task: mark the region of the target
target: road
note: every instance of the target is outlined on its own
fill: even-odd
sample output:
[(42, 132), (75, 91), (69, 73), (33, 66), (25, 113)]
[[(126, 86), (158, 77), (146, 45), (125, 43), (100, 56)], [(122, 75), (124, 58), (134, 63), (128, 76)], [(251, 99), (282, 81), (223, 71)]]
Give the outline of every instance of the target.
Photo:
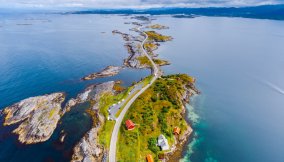
[(135, 100), (145, 91), (150, 87), (161, 74), (158, 67), (154, 62), (147, 52), (144, 48), (144, 44), (147, 39), (148, 39), (148, 35), (140, 29), (141, 27), (136, 28), (142, 33), (145, 35), (145, 39), (141, 42), (142, 49), (144, 54), (150, 61), (153, 67), (153, 72), (154, 76), (152, 80), (151, 79), (150, 84), (148, 84), (144, 87), (137, 93), (133, 96), (125, 106), (117, 119), (113, 130), (110, 143), (109, 158), (109, 162), (116, 162), (116, 147), (118, 136), (119, 130), (123, 119), (126, 113)]
[(126, 98), (111, 106), (110, 107), (108, 110), (110, 119), (112, 120), (116, 120), (116, 115), (119, 110), (125, 103), (126, 102), (132, 97), (132, 95), (138, 91), (143, 88), (143, 83), (141, 83), (143, 82), (139, 83), (133, 86), (135, 87), (128, 93)]

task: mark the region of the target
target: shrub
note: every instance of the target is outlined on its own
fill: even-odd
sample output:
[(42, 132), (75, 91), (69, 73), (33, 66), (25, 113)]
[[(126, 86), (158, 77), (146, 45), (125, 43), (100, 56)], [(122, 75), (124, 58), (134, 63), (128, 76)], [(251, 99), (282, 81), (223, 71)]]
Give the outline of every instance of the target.
[(155, 138), (149, 138), (148, 142), (148, 146), (149, 150), (150, 150), (154, 153), (157, 154), (157, 152), (161, 149), (156, 145), (157, 143), (157, 139)]

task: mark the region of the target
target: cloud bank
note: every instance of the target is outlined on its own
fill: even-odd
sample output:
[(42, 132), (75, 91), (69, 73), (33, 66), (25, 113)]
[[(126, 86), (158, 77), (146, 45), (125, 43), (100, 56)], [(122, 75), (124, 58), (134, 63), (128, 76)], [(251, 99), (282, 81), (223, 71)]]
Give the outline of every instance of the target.
[(60, 7), (73, 7), (96, 8), (145, 8), (166, 7), (225, 7), (234, 6), (238, 7), (243, 6), (254, 6), (272, 4), (283, 4), (284, 0), (0, 0), (0, 7), (33, 7), (37, 8)]

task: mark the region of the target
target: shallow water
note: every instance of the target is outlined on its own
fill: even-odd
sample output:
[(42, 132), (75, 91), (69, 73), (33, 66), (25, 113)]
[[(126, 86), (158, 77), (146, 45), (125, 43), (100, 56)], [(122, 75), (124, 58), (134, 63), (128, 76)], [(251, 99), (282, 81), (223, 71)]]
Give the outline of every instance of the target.
[[(161, 57), (169, 60), (173, 64), (163, 68), (167, 74), (172, 73), (187, 73), (197, 78), (197, 85), (202, 94), (193, 98), (189, 109), (193, 110), (189, 116), (194, 121), (193, 126), (195, 135), (193, 140), (188, 146), (183, 161), (216, 161), (229, 162), (240, 161), (251, 162), (255, 161), (262, 162), (279, 162), (284, 160), (284, 131), (283, 127), (284, 119), (283, 99), (284, 79), (283, 73), (284, 65), (284, 22), (280, 21), (245, 19), (237, 18), (218, 18), (200, 17), (192, 19), (174, 18), (167, 16), (159, 16), (156, 21), (168, 26), (171, 28), (160, 32), (174, 36), (173, 41), (161, 45), (158, 51)], [(9, 16), (0, 16), (0, 106), (2, 108), (27, 97), (62, 91), (67, 92), (68, 98), (74, 96), (85, 88), (88, 84), (102, 82), (108, 80), (122, 79), (126, 86), (150, 73), (146, 70), (135, 70), (127, 69), (114, 77), (82, 82), (78, 79), (87, 74), (98, 71), (109, 65), (122, 65), (123, 59), (128, 56), (120, 36), (112, 36), (111, 31), (115, 29), (127, 31), (130, 26), (123, 24), (129, 17), (109, 15), (31, 15)], [(50, 140), (45, 143), (28, 146), (23, 146), (16, 142), (16, 136), (10, 136), (7, 132), (9, 128), (0, 127), (0, 161), (67, 161), (70, 157), (70, 147), (90, 128), (90, 118), (83, 113), (87, 105), (79, 105), (76, 109), (66, 115)], [(57, 145), (58, 135), (63, 128), (68, 132), (65, 145)], [(71, 133), (80, 129), (80, 133)]]

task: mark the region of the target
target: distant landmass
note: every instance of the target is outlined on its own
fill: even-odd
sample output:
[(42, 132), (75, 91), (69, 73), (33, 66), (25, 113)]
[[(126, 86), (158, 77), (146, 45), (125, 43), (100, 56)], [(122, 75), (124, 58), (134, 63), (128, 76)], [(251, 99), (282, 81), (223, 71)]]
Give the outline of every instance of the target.
[(284, 4), (280, 4), (282, 5), (268, 5), (249, 7), (221, 7), (199, 8), (162, 8), (140, 9), (92, 9), (81, 11), (70, 12), (68, 13), (77, 14), (139, 14), (162, 15), (166, 15), (168, 14), (173, 15), (178, 18), (185, 17), (190, 18), (195, 16), (193, 15), (210, 16), (214, 16), (237, 17), (251, 18), (262, 19), (284, 20)]

